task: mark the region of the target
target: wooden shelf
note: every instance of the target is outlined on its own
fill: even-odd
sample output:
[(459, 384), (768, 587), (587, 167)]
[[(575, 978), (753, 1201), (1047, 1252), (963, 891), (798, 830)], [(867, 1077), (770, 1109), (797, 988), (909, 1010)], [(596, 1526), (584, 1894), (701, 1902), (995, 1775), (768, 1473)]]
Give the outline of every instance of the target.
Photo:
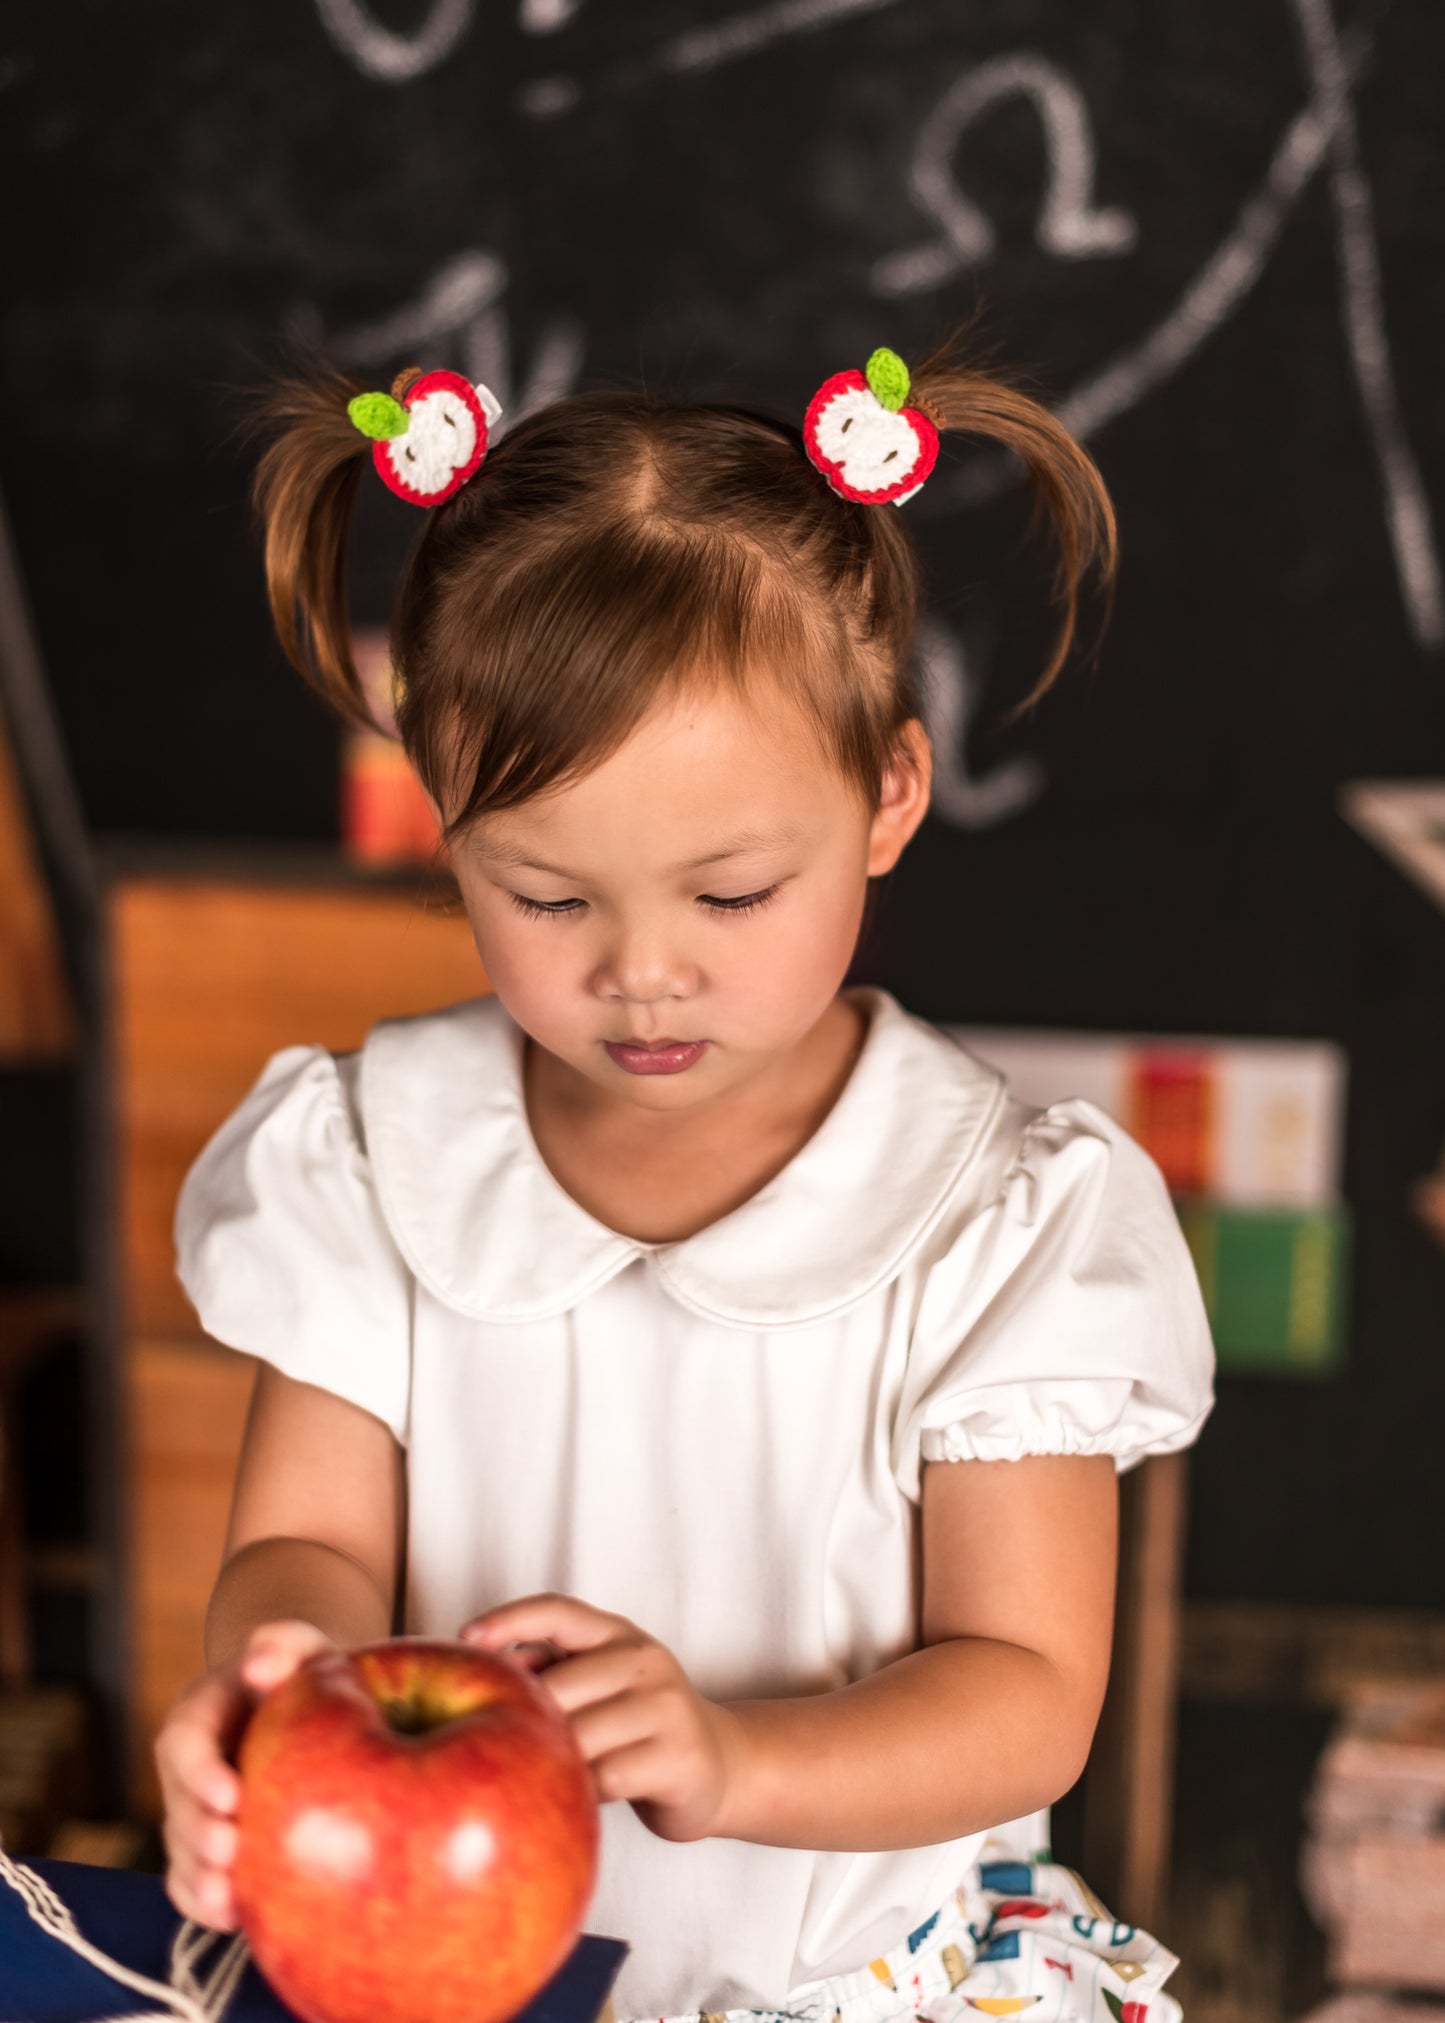
[(138, 879), (161, 878), (172, 884), (215, 882), (256, 886), (291, 885), (310, 888), (348, 887), (366, 891), (388, 891), (456, 900), (458, 886), (447, 868), (416, 864), (370, 865), (357, 860), (335, 844), (271, 838), (195, 838), (112, 831), (97, 836), (92, 853), (98, 877), (104, 884), (119, 884)]
[(416, 871), (376, 874), (333, 851), (206, 846), (110, 838), (98, 854), (105, 941), (111, 1229), (118, 1314), (116, 1364), (123, 1443), (118, 1484), (127, 1540), (124, 1690), (130, 1801), (148, 1813), (157, 1801), (151, 1750), (155, 1728), (180, 1687), (204, 1668), (203, 1617), (220, 1560), (252, 1379), (251, 1360), (207, 1341), (174, 1273), (173, 1218), (181, 1180), (203, 1145), (253, 1084), (271, 1053), (300, 1042), (354, 1050), (377, 1020), (462, 1001), (487, 990), (465, 913)]

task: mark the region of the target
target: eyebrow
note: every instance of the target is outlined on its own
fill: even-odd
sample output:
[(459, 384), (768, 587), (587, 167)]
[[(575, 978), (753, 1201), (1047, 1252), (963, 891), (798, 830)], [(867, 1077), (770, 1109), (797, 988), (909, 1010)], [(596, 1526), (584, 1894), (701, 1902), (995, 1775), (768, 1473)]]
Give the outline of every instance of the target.
[[(745, 853), (780, 848), (795, 840), (798, 832), (791, 827), (776, 832), (742, 831), (724, 840), (717, 848), (698, 858), (670, 867), (673, 873), (696, 871)], [(480, 854), (518, 869), (535, 871), (576, 882), (578, 874), (528, 855), (524, 850), (501, 843), (491, 843), (479, 840), (476, 846)]]

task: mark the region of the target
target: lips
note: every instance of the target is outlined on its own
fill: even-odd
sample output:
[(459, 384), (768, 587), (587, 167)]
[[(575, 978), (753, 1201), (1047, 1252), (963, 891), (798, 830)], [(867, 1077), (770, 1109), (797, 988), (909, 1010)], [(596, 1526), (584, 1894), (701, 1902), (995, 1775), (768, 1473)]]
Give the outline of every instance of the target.
[(681, 1072), (695, 1064), (707, 1051), (708, 1041), (681, 1041), (662, 1039), (649, 1042), (603, 1042), (605, 1050), (615, 1065), (634, 1075), (661, 1075)]

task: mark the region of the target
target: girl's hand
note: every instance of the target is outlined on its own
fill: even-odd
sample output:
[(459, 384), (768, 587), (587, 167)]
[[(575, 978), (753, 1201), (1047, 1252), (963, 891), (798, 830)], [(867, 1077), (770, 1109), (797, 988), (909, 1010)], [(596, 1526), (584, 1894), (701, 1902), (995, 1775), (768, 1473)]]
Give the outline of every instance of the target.
[(171, 1900), (182, 1915), (221, 1931), (235, 1930), (239, 1919), (230, 1883), (236, 1851), (240, 1780), (227, 1758), (258, 1698), (282, 1683), (309, 1654), (329, 1646), (330, 1640), (314, 1625), (287, 1619), (257, 1626), (238, 1660), (196, 1679), (179, 1695), (156, 1737), (155, 1754), (164, 1803), (164, 1838), (168, 1856), (166, 1887)]
[[(559, 1593), (530, 1596), (486, 1612), (463, 1627), (461, 1637), (500, 1654), (512, 1642), (524, 1648), (509, 1655), (537, 1673), (565, 1715), (592, 1771), (598, 1801), (627, 1799), (648, 1829), (667, 1841), (695, 1841), (716, 1832), (742, 1775), (743, 1735), (735, 1714), (698, 1694), (672, 1652), (629, 1620)], [(549, 1662), (548, 1644), (560, 1654)]]

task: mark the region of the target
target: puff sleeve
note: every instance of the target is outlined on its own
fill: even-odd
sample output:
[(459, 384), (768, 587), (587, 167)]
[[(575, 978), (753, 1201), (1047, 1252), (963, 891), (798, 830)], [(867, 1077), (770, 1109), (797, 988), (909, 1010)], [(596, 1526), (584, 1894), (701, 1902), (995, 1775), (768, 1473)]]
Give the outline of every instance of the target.
[(400, 1442), (406, 1440), (410, 1384), (411, 1277), (382, 1218), (368, 1158), (342, 1074), (353, 1062), (312, 1045), (290, 1047), (272, 1056), (244, 1100), (207, 1143), (182, 1182), (174, 1220), (177, 1275), (209, 1336), (270, 1362), (284, 1374), (334, 1392), (385, 1421)]
[(1028, 1121), (992, 1201), (970, 1217), (928, 1271), (919, 1296), (893, 1438), (893, 1474), (904, 1494), (917, 1501), (924, 1462), (1015, 1459), (1028, 1454), (1110, 1455), (1121, 1472), (1149, 1455), (1184, 1447), (1194, 1439), (1213, 1405), (1213, 1346), (1194, 1268), (1161, 1174), (1149, 1155), (1101, 1110), (1081, 1099), (1054, 1104)]

